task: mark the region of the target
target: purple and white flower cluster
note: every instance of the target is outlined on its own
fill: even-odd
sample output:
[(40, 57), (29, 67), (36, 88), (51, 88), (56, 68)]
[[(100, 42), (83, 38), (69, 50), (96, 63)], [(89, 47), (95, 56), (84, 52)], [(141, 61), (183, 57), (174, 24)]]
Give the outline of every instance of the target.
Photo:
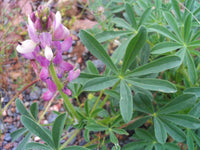
[[(80, 73), (80, 69), (74, 70), (73, 65), (63, 60), (62, 55), (63, 52), (67, 52), (72, 45), (72, 38), (70, 37), (70, 33), (68, 29), (61, 23), (61, 15), (59, 11), (55, 14), (48, 9), (50, 8), (40, 6), (37, 11), (32, 13), (28, 18), (28, 24), (27, 26), (30, 39), (20, 42), (16, 48), (17, 51), (22, 54), (25, 58), (37, 60), (42, 68), (41, 67), (40, 77), (42, 81), (46, 82), (48, 89), (43, 95), (43, 100), (50, 100), (53, 96), (57, 89), (56, 85), (51, 78), (49, 71), (49, 66), (52, 61), (56, 70), (57, 76), (59, 78), (65, 77), (64, 76), (67, 71), (68, 73), (67, 81), (70, 82), (78, 77)], [(67, 88), (67, 84), (63, 88), (63, 92), (68, 95), (71, 95), (71, 91)]]

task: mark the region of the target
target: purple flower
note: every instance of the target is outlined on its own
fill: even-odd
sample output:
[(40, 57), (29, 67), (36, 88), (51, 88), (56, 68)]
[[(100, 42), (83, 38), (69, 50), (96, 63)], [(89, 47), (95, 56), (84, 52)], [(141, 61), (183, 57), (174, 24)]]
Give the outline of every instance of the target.
[(43, 97), (43, 99), (47, 101), (51, 99), (56, 91), (57, 91), (57, 88), (54, 82), (49, 78), (47, 80), (46, 78), (47, 87), (48, 85), (48, 90), (44, 93), (42, 97)]
[(80, 75), (80, 70), (78, 68), (77, 70), (73, 71), (75, 70), (71, 70), (68, 75), (67, 80), (70, 82), (75, 79)]
[(72, 94), (71, 90), (67, 88), (67, 84), (65, 84), (64, 88), (62, 90), (66, 95), (71, 96)]

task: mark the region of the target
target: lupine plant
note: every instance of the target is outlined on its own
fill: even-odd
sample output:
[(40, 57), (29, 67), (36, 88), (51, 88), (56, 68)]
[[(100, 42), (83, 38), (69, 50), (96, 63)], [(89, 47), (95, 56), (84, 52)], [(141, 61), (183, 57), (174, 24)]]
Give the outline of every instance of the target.
[[(41, 68), (40, 75), (40, 79), (47, 84), (48, 89), (43, 95), (43, 99), (47, 101), (54, 99), (58, 90), (64, 101), (65, 113), (55, 112), (58, 116), (53, 123), (50, 129), (45, 128), (38, 119), (38, 108), (37, 103), (33, 103), (28, 111), (19, 99), (16, 100), (16, 105), (21, 115), (21, 121), (24, 126), (11, 134), (14, 140), (23, 134), (26, 136), (16, 149), (72, 150), (103, 149), (111, 149), (138, 150), (142, 149), (155, 150), (177, 150), (182, 149), (197, 150), (200, 146), (200, 137), (199, 133), (200, 123), (200, 102), (199, 73), (200, 53), (196, 48), (200, 47), (199, 34), (199, 21), (200, 5), (197, 0), (186, 0), (182, 2), (175, 0), (168, 2), (163, 2), (160, 0), (149, 1), (143, 0), (130, 0), (126, 1), (114, 0), (107, 3), (104, 1), (98, 1), (99, 6), (103, 8), (101, 14), (110, 19), (105, 22), (100, 21), (101, 29), (94, 28), (89, 30), (81, 30), (79, 36), (82, 42), (89, 51), (98, 59), (104, 63), (104, 71), (101, 73), (89, 59), (85, 71), (81, 72), (62, 59), (62, 53), (68, 50), (72, 44), (72, 39), (69, 31), (61, 22), (61, 16), (59, 12), (55, 14), (45, 7), (39, 7), (38, 11), (31, 14), (28, 18), (28, 31), (30, 39), (20, 42), (16, 49), (20, 53), (26, 58), (31, 59), (33, 64), (38, 63), (40, 67), (35, 69)], [(81, 147), (79, 146), (68, 146), (71, 140), (81, 132), (79, 131), (84, 131), (84, 140), (88, 143)], [(117, 135), (129, 136), (132, 133), (128, 131), (134, 131), (133, 141), (122, 147), (121, 146)], [(106, 43), (111, 43), (116, 39), (121, 43), (114, 51), (111, 56), (108, 54)], [(44, 144), (28, 141), (35, 136), (40, 137), (44, 142)], [(70, 125), (75, 129), (72, 134), (65, 132)], [(69, 99), (70, 95), (78, 105), (74, 106)], [(68, 137), (68, 140), (62, 144), (60, 142), (63, 137)], [(80, 101), (83, 92), (87, 95), (86, 99)], [(91, 4), (96, 3), (91, 0)], [(94, 5), (91, 5), (94, 11)]]

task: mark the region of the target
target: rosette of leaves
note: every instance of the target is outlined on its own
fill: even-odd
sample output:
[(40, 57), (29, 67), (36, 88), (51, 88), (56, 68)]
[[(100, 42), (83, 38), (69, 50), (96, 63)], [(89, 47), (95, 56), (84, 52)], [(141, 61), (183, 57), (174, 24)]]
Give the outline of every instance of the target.
[(195, 0), (186, 0), (184, 8), (185, 6), (184, 12), (180, 10), (179, 3), (177, 0), (171, 0), (172, 6), (171, 11), (163, 11), (163, 15), (168, 25), (162, 24), (163, 25), (155, 24), (154, 24), (148, 27), (152, 31), (157, 32), (166, 37), (166, 40), (157, 44), (152, 48), (151, 52), (152, 54), (161, 55), (167, 55), (172, 53), (180, 57), (182, 62), (184, 66), (180, 67), (180, 72), (184, 70), (188, 70), (183, 73), (185, 75), (183, 76), (188, 76), (187, 80), (185, 80), (187, 84), (191, 86), (196, 85), (198, 86), (198, 75), (196, 66), (194, 60), (193, 55), (200, 57), (200, 52), (194, 49), (200, 46), (200, 42), (199, 37), (200, 33), (198, 29), (199, 25), (199, 23), (196, 17), (200, 12), (199, 7), (195, 7), (195, 6), (199, 6), (199, 3)]

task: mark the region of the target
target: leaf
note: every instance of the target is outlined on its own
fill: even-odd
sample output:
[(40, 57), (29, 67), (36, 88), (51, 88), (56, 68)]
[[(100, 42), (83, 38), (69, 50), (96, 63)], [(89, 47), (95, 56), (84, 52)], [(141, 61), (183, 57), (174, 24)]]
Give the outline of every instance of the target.
[(26, 149), (29, 150), (35, 149), (44, 150), (54, 150), (52, 148), (44, 144), (33, 142), (28, 143), (26, 145)]
[(109, 132), (110, 136), (110, 141), (115, 144), (118, 144), (118, 140), (114, 133), (111, 131)]
[(61, 135), (63, 131), (64, 126), (67, 114), (66, 116), (66, 113), (62, 113), (64, 114), (60, 114), (55, 120), (52, 128), (52, 136), (55, 147), (55, 148), (59, 148)]
[(17, 98), (16, 102), (16, 106), (18, 110), (21, 114), (26, 116), (30, 118), (33, 118), (31, 114), (27, 111), (25, 107), (19, 98)]
[(175, 86), (171, 83), (167, 81), (159, 79), (147, 78), (129, 78), (125, 80), (128, 81), (126, 82), (133, 84), (135, 86), (137, 86), (141, 88), (153, 91), (158, 91), (166, 93), (173, 93), (177, 91)]
[(90, 79), (96, 78), (97, 77), (101, 77), (101, 75), (94, 74), (86, 73), (81, 72), (78, 78), (72, 81), (72, 83), (85, 84), (85, 82), (86, 82)]
[(182, 20), (181, 17), (182, 19), (181, 14), (181, 13), (178, 1), (176, 0), (171, 0), (172, 6), (176, 15), (176, 16), (179, 20), (180, 22)]
[(177, 43), (181, 43), (179, 40), (174, 34), (164, 27), (159, 25), (153, 24), (155, 25), (152, 25), (148, 28), (152, 31), (154, 31), (159, 33), (171, 39), (172, 40), (176, 41)]
[(191, 130), (189, 129), (187, 129), (187, 135), (186, 140), (188, 148), (188, 150), (194, 150), (194, 143), (192, 137)]
[(90, 150), (90, 149), (79, 146), (70, 146), (66, 148), (61, 149), (64, 150)]
[(21, 128), (16, 130), (10, 134), (10, 135), (12, 139), (12, 141), (15, 141), (16, 140), (26, 132), (27, 130), (27, 129), (23, 127)]
[(167, 57), (163, 57), (153, 61), (147, 64), (137, 68), (134, 70), (126, 74), (127, 77), (132, 76), (130, 77), (145, 75), (153, 73), (158, 73), (166, 70), (169, 69), (179, 66), (181, 63), (181, 59), (177, 56), (165, 56)]
[(118, 134), (123, 135), (129, 135), (129, 134), (126, 130), (122, 129), (114, 128), (116, 129), (112, 129), (112, 131)]
[(161, 54), (172, 51), (176, 50), (182, 47), (184, 45), (182, 44), (181, 44), (173, 42), (162, 42), (157, 44), (152, 48), (151, 53), (154, 54)]
[(95, 131), (96, 132), (108, 130), (108, 128), (100, 125), (98, 124), (94, 121), (88, 121), (88, 122), (85, 128), (89, 130), (90, 131)]
[(199, 147), (200, 147), (200, 140), (199, 136), (194, 133), (194, 132), (190, 130), (190, 131), (192, 135), (192, 136), (196, 142)]
[(131, 142), (125, 145), (122, 149), (123, 150), (138, 150), (142, 148), (147, 145), (153, 145), (152, 142), (140, 141), (138, 142)]
[(164, 145), (165, 144), (156, 143), (154, 147), (155, 147), (155, 150), (165, 150)]
[(139, 30), (136, 36), (132, 37), (130, 41), (126, 50), (125, 55), (123, 60), (122, 73), (124, 73), (130, 66), (133, 62), (137, 54), (138, 54), (140, 50), (144, 45), (146, 41), (147, 35), (147, 33), (145, 27), (142, 26)]
[(200, 88), (198, 87), (193, 87), (191, 88), (186, 88), (188, 89), (184, 90), (184, 93), (188, 93), (195, 94), (197, 98), (198, 97), (199, 99), (200, 95)]
[(164, 106), (160, 109), (159, 114), (166, 114), (179, 111), (182, 110), (192, 107), (196, 101), (197, 98), (196, 97), (194, 94), (184, 94), (182, 95), (177, 97), (173, 100)]
[(197, 73), (195, 65), (192, 57), (191, 56), (189, 51), (187, 49), (186, 54), (186, 58), (185, 56), (186, 60), (188, 69), (189, 77), (193, 85), (196, 83), (198, 76), (197, 78)]
[(155, 139), (153, 135), (149, 132), (146, 130), (141, 128), (137, 128), (136, 130), (135, 128), (135, 132), (138, 137), (139, 135), (139, 138), (144, 140), (147, 141), (154, 141)]
[(179, 128), (175, 125), (170, 122), (167, 121), (161, 118), (161, 119), (164, 124), (166, 130), (171, 137), (178, 142), (183, 142), (184, 141), (186, 137), (185, 138), (185, 133)]
[(138, 94), (134, 95), (133, 100), (133, 107), (135, 110), (149, 114), (149, 113), (152, 114), (154, 112), (153, 109), (152, 101), (148, 98), (149, 97), (141, 93), (136, 93)]
[(198, 102), (198, 103), (194, 105), (194, 106), (190, 111), (188, 114), (198, 118), (200, 117), (200, 102)]
[(112, 61), (110, 57), (102, 46), (91, 34), (84, 30), (81, 30), (79, 34), (80, 38), (83, 43), (92, 54), (100, 60), (113, 71), (116, 73), (118, 72), (117, 68), (116, 67)]
[(185, 20), (184, 27), (184, 39), (186, 43), (189, 41), (190, 41), (190, 36), (189, 36), (191, 33), (192, 19), (192, 15), (189, 13), (186, 18)]
[(24, 137), (24, 138), (18, 145), (16, 149), (17, 150), (25, 150), (25, 147), (26, 145), (29, 141), (32, 135), (30, 132)]
[(190, 115), (182, 114), (171, 114), (169, 115), (162, 115), (162, 119), (163, 119), (173, 122), (174, 124), (182, 126), (187, 128), (196, 129), (200, 127), (200, 120)]
[(54, 147), (53, 141), (52, 140), (50, 136), (49, 138), (49, 135), (45, 132), (43, 128), (34, 121), (31, 119), (25, 116), (21, 116), (21, 121), (26, 128), (32, 133), (39, 137), (44, 141), (50, 145), (48, 146)]
[(196, 48), (200, 47), (200, 40), (197, 40), (193, 41), (186, 45), (190, 48)]
[(138, 27), (144, 24), (151, 14), (151, 12), (152, 8), (150, 7), (151, 8), (147, 8), (142, 15), (138, 24)]
[(84, 131), (84, 138), (88, 143), (90, 140), (89, 135), (89, 131), (90, 130), (86, 129)]
[(99, 71), (98, 70), (93, 63), (93, 62), (89, 60), (88, 62), (87, 60), (87, 67), (89, 71), (93, 74), (99, 74)]
[(179, 28), (177, 24), (177, 22), (173, 15), (172, 14), (168, 12), (165, 12), (163, 13), (165, 18), (167, 22), (170, 26), (174, 32), (179, 38), (180, 42), (182, 39), (182, 38)]
[(38, 104), (36, 102), (34, 103), (30, 106), (30, 111), (34, 118), (37, 120), (38, 110)]
[(151, 100), (153, 100), (153, 96), (151, 92), (142, 88), (135, 86), (131, 86), (132, 91), (133, 90), (135, 94), (140, 93), (145, 94), (143, 95), (149, 96), (147, 97)]
[(167, 133), (165, 129), (164, 125), (161, 120), (157, 117), (154, 117), (154, 126), (155, 136), (158, 142), (162, 144), (164, 144), (166, 141), (167, 137)]
[(99, 42), (105, 42), (105, 41), (113, 39), (117, 37), (120, 37), (132, 34), (134, 34), (134, 32), (132, 31), (103, 31), (103, 32), (96, 34), (95, 37)]
[(134, 13), (133, 9), (130, 4), (126, 3), (125, 7), (126, 13), (128, 17), (128, 20), (130, 20), (130, 22), (133, 28), (136, 29), (137, 29), (137, 25), (135, 17), (135, 13)]
[(146, 122), (148, 121), (146, 120), (148, 120), (152, 117), (148, 116), (143, 116), (145, 117), (142, 117), (138, 119), (127, 127), (128, 130), (132, 130), (141, 126)]
[(118, 27), (124, 28), (128, 30), (133, 30), (134, 32), (134, 30), (129, 23), (128, 23), (123, 19), (117, 17), (113, 19), (112, 18), (112, 22), (116, 24), (117, 28)]
[(122, 80), (121, 79), (120, 86), (120, 110), (122, 117), (124, 121), (125, 122), (127, 123), (131, 120), (133, 111), (133, 102), (132, 93), (128, 85)]
[(89, 115), (89, 109), (88, 100), (86, 100), (84, 106), (85, 111), (86, 115)]
[(108, 88), (108, 87), (112, 87), (119, 79), (115, 77), (99, 77), (97, 78), (92, 79), (88, 81), (87, 81), (83, 87), (83, 90), (86, 91), (97, 91)]
[(176, 143), (166, 143), (165, 145), (164, 143), (165, 150), (180, 150), (180, 148), (177, 144), (176, 146)]

